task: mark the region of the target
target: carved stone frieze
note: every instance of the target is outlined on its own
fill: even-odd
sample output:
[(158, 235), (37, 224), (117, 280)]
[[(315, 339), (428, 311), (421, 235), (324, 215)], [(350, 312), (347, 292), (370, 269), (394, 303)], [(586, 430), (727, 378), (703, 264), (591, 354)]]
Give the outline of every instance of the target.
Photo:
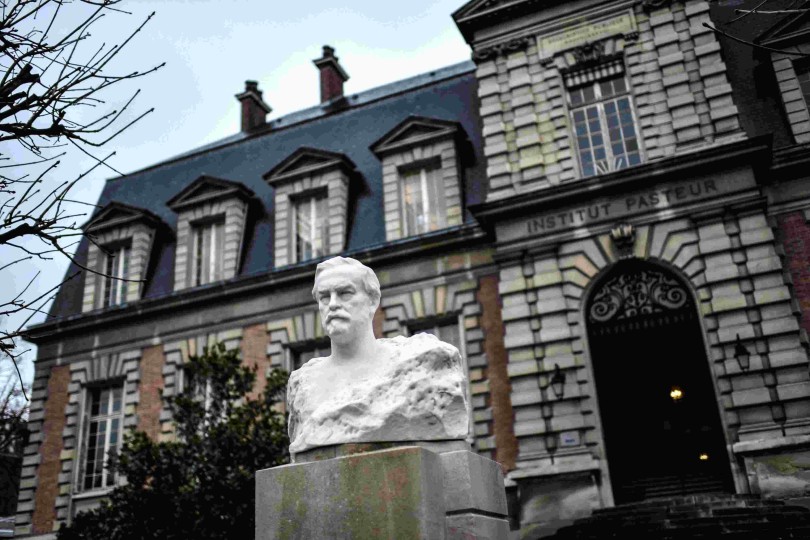
[(478, 62), (485, 61), (496, 57), (525, 49), (529, 47), (533, 40), (531, 36), (518, 37), (505, 42), (496, 44), (491, 46), (476, 50), (472, 54), (473, 61)]

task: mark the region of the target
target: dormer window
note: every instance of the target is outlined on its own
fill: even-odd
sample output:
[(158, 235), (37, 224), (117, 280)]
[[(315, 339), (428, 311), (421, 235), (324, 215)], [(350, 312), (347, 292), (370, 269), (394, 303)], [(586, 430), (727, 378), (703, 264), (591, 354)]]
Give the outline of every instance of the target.
[(265, 180), (275, 189), (275, 266), (279, 267), (337, 254), (344, 250), (348, 233), (348, 205), (350, 188), (353, 180), (358, 179), (355, 165), (343, 154), (305, 147), (297, 150), (264, 175)]
[(177, 237), (174, 276), (174, 289), (178, 290), (234, 278), (239, 270), (248, 212), (254, 196), (252, 191), (240, 183), (208, 176), (201, 176), (172, 198), (167, 205), (178, 214)]
[(128, 278), (129, 272), (130, 258), (131, 250), (129, 245), (119, 245), (117, 246), (110, 246), (103, 248), (104, 256), (103, 296), (102, 307), (108, 307), (113, 305), (124, 304), (127, 300), (127, 281), (123, 281)]
[(405, 236), (417, 235), (447, 227), (447, 208), (443, 176), (442, 178), (440, 164), (434, 163), (403, 171), (401, 175), (402, 227)]
[(794, 66), (801, 93), (805, 101), (806, 106), (810, 109), (810, 62), (806, 61), (802, 63), (795, 63)]
[(386, 223), (386, 240), (391, 241), (406, 237), (419, 235), (462, 224), (463, 218), (461, 188), (463, 184), (461, 174), (460, 146), (464, 140), (464, 134), (460, 124), (438, 119), (412, 116), (397, 125), (370, 148), (381, 159), (383, 172), (383, 186)]
[[(778, 19), (774, 25), (755, 38), (754, 42), (770, 49), (773, 66), (787, 120), (796, 143), (810, 143), (810, 57), (797, 57), (796, 53), (810, 55), (810, 12), (800, 9), (794, 13)], [(777, 52), (782, 50), (786, 53)]]
[(293, 262), (299, 262), (311, 259), (323, 257), (327, 254), (327, 244), (329, 236), (328, 225), (329, 221), (326, 192), (322, 192), (301, 197), (295, 199), (292, 208), (293, 212), (292, 219), (293, 226), (292, 230)]
[(145, 210), (117, 202), (113, 202), (101, 209), (84, 227), (86, 234), (93, 240), (89, 246), (86, 266), (93, 272), (85, 272), (83, 312), (125, 304), (140, 299), (144, 288), (144, 283), (157, 231), (167, 228), (165, 224), (155, 215)]

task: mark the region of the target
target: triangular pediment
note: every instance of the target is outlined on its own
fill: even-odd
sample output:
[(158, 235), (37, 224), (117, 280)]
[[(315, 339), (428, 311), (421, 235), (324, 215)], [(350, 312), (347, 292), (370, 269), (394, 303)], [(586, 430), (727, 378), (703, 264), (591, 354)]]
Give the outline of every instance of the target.
[(232, 197), (238, 197), (246, 200), (253, 197), (253, 192), (241, 183), (214, 177), (203, 174), (167, 202), (168, 206), (176, 211), (183, 208), (203, 203), (211, 200)]
[[(788, 15), (759, 35), (755, 43), (775, 48), (783, 47), (798, 42), (810, 42), (810, 11), (802, 11), (801, 13)], [(806, 1), (799, 9), (810, 9), (810, 1)]]
[(343, 154), (309, 147), (303, 147), (298, 149), (274, 167), (263, 176), (268, 183), (272, 184), (306, 175), (319, 173), (331, 168), (340, 167), (352, 172), (355, 168), (355, 164)]
[(467, 42), (471, 44), (476, 29), (494, 25), (502, 21), (514, 20), (518, 17), (536, 11), (543, 0), (472, 0), (454, 12), (451, 16)]
[(452, 137), (461, 129), (459, 123), (439, 119), (415, 116), (411, 116), (397, 125), (371, 146), (371, 150), (378, 155), (399, 150), (407, 147), (425, 143), (439, 138)]
[(147, 210), (117, 202), (111, 202), (99, 210), (83, 227), (86, 232), (91, 233), (106, 229), (120, 227), (128, 225), (132, 223), (141, 221), (156, 226), (162, 222), (157, 216)]
[(489, 14), (501, 8), (511, 5), (525, 3), (526, 0), (471, 0), (453, 13), (452, 16), (457, 23), (473, 17)]

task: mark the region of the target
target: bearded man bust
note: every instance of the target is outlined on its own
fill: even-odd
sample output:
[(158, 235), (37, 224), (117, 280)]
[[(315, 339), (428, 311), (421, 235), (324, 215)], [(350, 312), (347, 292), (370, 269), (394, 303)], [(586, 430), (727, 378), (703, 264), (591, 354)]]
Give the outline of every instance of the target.
[(331, 342), (331, 355), (311, 360), (290, 375), (287, 392), (288, 423), (291, 455), (317, 448), (352, 443), (435, 441), (457, 441), (466, 439), (469, 429), (469, 409), (466, 397), (466, 378), (458, 349), (428, 334), (382, 339), (375, 339), (372, 320), (380, 302), (380, 284), (373, 271), (355, 259), (336, 257), (319, 264), (316, 269), (313, 296), (318, 305), (322, 325)]

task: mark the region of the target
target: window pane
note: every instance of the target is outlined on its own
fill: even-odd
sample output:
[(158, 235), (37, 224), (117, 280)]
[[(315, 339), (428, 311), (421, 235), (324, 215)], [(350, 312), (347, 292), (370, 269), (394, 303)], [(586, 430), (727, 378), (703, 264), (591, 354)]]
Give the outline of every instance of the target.
[(304, 365), (305, 363), (314, 358), (327, 357), (331, 355), (331, 349), (329, 345), (323, 345), (310, 349), (294, 351), (292, 353), (292, 365), (291, 367), (293, 371)]
[(446, 227), (446, 204), (444, 180), (441, 174), (441, 170), (437, 168), (425, 170), (424, 181), (428, 195), (429, 207), (429, 214), (427, 230), (436, 230)]
[(295, 261), (298, 262), (326, 255), (326, 243), (328, 239), (328, 212), (327, 199), (325, 193), (298, 200), (295, 204), (294, 211), (294, 236), (295, 254)]
[(123, 386), (116, 386), (102, 389), (89, 389), (89, 414), (86, 421), (86, 437), (83, 450), (84, 454), (84, 463), (80, 485), (84, 489), (95, 489), (114, 484), (115, 478), (113, 474), (105, 468), (110, 453), (117, 453), (120, 443), (122, 418), (121, 418)]
[(810, 64), (805, 65), (799, 65), (795, 66), (795, 69), (801, 92), (804, 97), (806, 103), (810, 108)]
[(203, 241), (204, 231), (202, 227), (195, 227), (193, 237), (193, 251), (194, 271), (192, 283), (194, 285), (199, 285), (203, 283), (203, 247), (204, 239)]
[(449, 343), (457, 348), (461, 349), (461, 340), (458, 319), (453, 318), (435, 325), (424, 328), (417, 328), (409, 330), (412, 335), (422, 333), (427, 333), (435, 336), (442, 341)]
[(425, 220), (421, 219), (425, 212), (421, 182), (421, 175), (419, 170), (403, 174), (402, 181), (403, 205), (404, 212), (403, 223), (406, 236), (417, 234), (424, 232), (419, 225)]
[[(635, 122), (629, 97), (608, 98), (626, 93), (627, 85), (624, 76), (619, 76), (601, 81), (584, 88), (570, 91), (572, 104), (576, 99), (573, 95), (581, 91), (585, 100), (603, 100), (593, 105), (572, 111), (573, 126), (580, 166), (583, 176), (607, 172), (640, 163), (640, 152)], [(598, 89), (598, 97), (593, 89)]]

